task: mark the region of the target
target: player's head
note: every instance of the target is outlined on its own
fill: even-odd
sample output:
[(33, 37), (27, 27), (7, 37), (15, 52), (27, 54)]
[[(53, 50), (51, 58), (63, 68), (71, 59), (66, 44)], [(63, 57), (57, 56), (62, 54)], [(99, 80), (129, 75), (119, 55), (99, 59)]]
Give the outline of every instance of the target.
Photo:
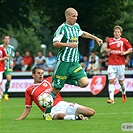
[(36, 66), (38, 67), (34, 67), (32, 70), (32, 76), (34, 79), (34, 83), (41, 83), (44, 77), (44, 71), (42, 67)]
[(65, 11), (66, 23), (70, 25), (72, 25), (76, 23), (78, 15), (78, 13), (75, 9), (70, 7), (71, 8), (67, 8)]
[(121, 26), (115, 26), (113, 29), (114, 32), (113, 33), (115, 39), (119, 39), (122, 34), (123, 30)]
[(3, 35), (2, 39), (3, 37), (3, 43), (5, 44), (9, 44), (10, 42), (10, 36), (8, 35)]

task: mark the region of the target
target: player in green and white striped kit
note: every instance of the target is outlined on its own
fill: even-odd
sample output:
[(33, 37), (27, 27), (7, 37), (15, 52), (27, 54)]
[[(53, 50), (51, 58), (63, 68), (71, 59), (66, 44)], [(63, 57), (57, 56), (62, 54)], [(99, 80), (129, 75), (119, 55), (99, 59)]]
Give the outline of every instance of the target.
[(4, 98), (7, 102), (9, 100), (8, 95), (8, 90), (10, 86), (10, 82), (12, 77), (13, 67), (13, 58), (12, 58), (14, 55), (14, 47), (10, 45), (9, 46), (10, 38), (8, 35), (4, 35), (6, 36), (3, 36), (3, 44), (0, 46), (4, 47), (5, 50), (9, 58), (5, 61), (5, 69), (4, 73), (3, 73), (7, 80), (5, 87)]
[(85, 87), (89, 84), (87, 76), (83, 68), (80, 66), (79, 61), (79, 56), (78, 45), (79, 41), (78, 40), (79, 36), (83, 37), (84, 38), (88, 38), (96, 40), (99, 46), (104, 42), (99, 38), (87, 32), (81, 30), (80, 26), (76, 22), (78, 16), (78, 12), (73, 8), (67, 8), (65, 12), (66, 22), (65, 22), (60, 26), (59, 26), (54, 35), (53, 42), (53, 46), (59, 48), (60, 48), (60, 50), (57, 56), (57, 62), (53, 76), (52, 82), (53, 90), (51, 93), (51, 94), (54, 98), (58, 92), (62, 89), (65, 83), (66, 83), (79, 86), (81, 87)]

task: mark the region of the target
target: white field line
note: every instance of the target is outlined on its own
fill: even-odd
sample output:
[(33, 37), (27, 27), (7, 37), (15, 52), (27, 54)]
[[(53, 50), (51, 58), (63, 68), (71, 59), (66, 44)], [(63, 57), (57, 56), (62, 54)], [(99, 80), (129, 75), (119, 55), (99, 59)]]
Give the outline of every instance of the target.
[(97, 115), (115, 115), (122, 114), (120, 115), (129, 114), (133, 114), (132, 110), (131, 112), (111, 112), (105, 113), (107, 112), (101, 112), (95, 114)]

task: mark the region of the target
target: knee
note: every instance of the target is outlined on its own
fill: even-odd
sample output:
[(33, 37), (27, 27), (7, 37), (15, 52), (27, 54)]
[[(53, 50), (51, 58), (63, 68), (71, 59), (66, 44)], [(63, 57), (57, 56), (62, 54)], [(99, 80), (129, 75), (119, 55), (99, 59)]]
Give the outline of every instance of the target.
[(95, 114), (95, 110), (92, 109), (90, 112), (90, 116), (94, 116)]
[(119, 84), (122, 85), (123, 85), (123, 81), (119, 81)]
[(66, 114), (60, 113), (59, 113), (55, 115), (54, 118), (55, 119), (59, 120), (60, 118), (60, 120), (63, 119), (64, 119), (65, 115)]
[(88, 78), (84, 78), (80, 80), (79, 79), (79, 83), (78, 81), (80, 87), (83, 88), (87, 87), (89, 84)]
[(114, 79), (110, 79), (112, 80), (109, 80), (109, 84), (114, 84)]

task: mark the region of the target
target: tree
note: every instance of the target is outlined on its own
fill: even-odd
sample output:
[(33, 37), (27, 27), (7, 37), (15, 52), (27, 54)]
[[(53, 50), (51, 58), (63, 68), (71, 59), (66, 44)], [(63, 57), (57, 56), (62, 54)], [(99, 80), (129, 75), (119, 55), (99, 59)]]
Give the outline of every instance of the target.
[(9, 24), (12, 25), (13, 28), (19, 28), (20, 26), (27, 27), (31, 26), (31, 24), (28, 17), (28, 14), (30, 10), (30, 6), (29, 6), (31, 1), (29, 0), (1, 0), (0, 13), (1, 13), (0, 18), (0, 26), (2, 31), (2, 28), (7, 28), (7, 27)]
[(129, 40), (132, 44), (133, 46), (133, 32), (132, 34), (133, 28), (133, 14), (132, 16), (133, 12), (133, 1), (129, 0), (125, 2), (126, 6), (125, 10), (121, 12), (121, 14), (120, 19), (119, 19), (115, 21), (115, 25), (119, 25), (123, 27), (123, 36)]
[(31, 55), (36, 55), (38, 51), (42, 51), (41, 47), (41, 43), (37, 36), (36, 36), (33, 28), (26, 28), (20, 27), (20, 29), (18, 30), (14, 30), (12, 26), (10, 25), (8, 25), (7, 28), (9, 30), (4, 29), (3, 32), (8, 35), (10, 35), (11, 39), (12, 37), (15, 38), (18, 42), (18, 48), (15, 50), (18, 51), (23, 55), (24, 55), (26, 51), (30, 51), (31, 53)]

